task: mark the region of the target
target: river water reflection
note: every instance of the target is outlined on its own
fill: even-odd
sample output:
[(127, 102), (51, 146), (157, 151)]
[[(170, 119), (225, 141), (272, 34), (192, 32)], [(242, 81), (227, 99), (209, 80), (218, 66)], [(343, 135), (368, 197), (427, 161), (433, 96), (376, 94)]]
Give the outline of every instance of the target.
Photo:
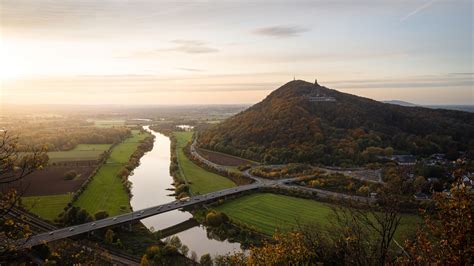
[[(169, 173), (170, 161), (170, 139), (164, 135), (150, 130), (146, 125), (145, 129), (150, 131), (155, 137), (154, 148), (140, 159), (140, 165), (134, 170), (134, 174), (128, 178), (133, 183), (131, 205), (134, 210), (136, 210), (174, 201), (176, 199), (169, 194), (173, 194), (172, 185), (173, 180)], [(236, 251), (241, 251), (239, 243), (231, 243), (227, 241), (220, 241), (208, 238), (205, 228), (201, 226), (196, 226), (192, 228), (176, 234), (181, 239), (182, 243), (188, 246), (190, 251), (195, 251), (199, 257), (207, 252), (213, 256), (218, 255), (222, 255)], [(141, 221), (149, 228), (153, 227), (157, 231), (185, 221), (192, 217), (190, 213), (177, 210), (144, 219)]]

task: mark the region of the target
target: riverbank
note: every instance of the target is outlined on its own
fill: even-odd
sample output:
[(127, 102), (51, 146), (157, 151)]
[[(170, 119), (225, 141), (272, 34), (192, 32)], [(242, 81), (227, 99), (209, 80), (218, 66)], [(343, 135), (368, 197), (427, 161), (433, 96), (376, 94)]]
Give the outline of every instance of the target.
[(152, 137), (150, 133), (138, 130), (132, 130), (132, 136), (127, 139), (113, 148), (109, 157), (105, 163), (99, 169), (97, 173), (93, 178), (84, 191), (73, 204), (84, 209), (92, 215), (101, 210), (105, 211), (110, 215), (116, 215), (130, 211), (130, 196), (122, 179), (119, 175), (120, 171), (125, 167), (133, 153), (136, 151), (141, 142), (148, 137)]
[[(150, 131), (155, 137), (153, 150), (145, 154), (140, 161), (140, 166), (135, 169), (133, 174), (128, 178), (132, 183), (132, 190), (133, 196), (130, 203), (133, 209), (137, 210), (170, 202), (175, 200), (174, 189), (174, 184), (182, 177), (178, 176), (172, 177), (173, 173), (173, 156), (176, 155), (178, 149), (176, 143), (174, 133), (169, 131), (167, 134), (159, 133), (160, 130), (150, 126)], [(189, 211), (175, 210), (141, 220), (141, 221), (149, 230), (154, 232), (161, 231), (155, 235), (164, 241), (166, 237), (178, 236), (181, 242), (189, 248), (189, 256), (194, 251), (199, 257), (204, 254), (208, 253), (212, 256), (221, 255), (237, 251), (241, 251), (239, 243), (234, 243), (221, 239), (213, 238), (203, 226), (189, 221), (193, 216)]]
[(193, 162), (188, 158), (183, 150), (190, 141), (192, 140), (193, 132), (186, 131), (184, 132), (172, 132), (176, 139), (176, 148), (177, 158), (180, 172), (188, 183), (192, 194), (203, 194), (219, 190), (236, 186), (236, 184), (226, 177), (207, 171)]
[[(252, 194), (236, 199), (228, 199), (224, 202), (219, 202), (217, 207), (210, 207), (228, 215), (231, 219), (232, 224), (242, 229), (246, 228), (256, 232), (262, 233), (267, 236), (272, 236), (275, 230), (285, 231), (296, 230), (298, 226), (310, 223), (316, 223), (323, 227), (327, 226), (336, 220), (334, 210), (340, 202), (331, 197), (327, 198), (319, 191), (316, 193), (312, 191), (309, 193), (294, 186), (286, 185), (282, 185), (274, 188), (266, 189), (266, 192)], [(407, 214), (403, 214), (400, 228), (397, 230), (396, 237), (403, 240), (414, 233), (414, 229), (420, 218), (415, 215)], [(210, 163), (212, 168), (221, 169), (226, 169), (226, 166), (218, 165), (214, 163)], [(363, 202), (373, 200), (369, 198), (361, 198)], [(281, 190), (285, 191), (287, 195), (281, 195)], [(188, 152), (186, 156), (193, 157)], [(318, 201), (324, 198), (323, 202)], [(317, 196), (323, 196), (321, 199)]]

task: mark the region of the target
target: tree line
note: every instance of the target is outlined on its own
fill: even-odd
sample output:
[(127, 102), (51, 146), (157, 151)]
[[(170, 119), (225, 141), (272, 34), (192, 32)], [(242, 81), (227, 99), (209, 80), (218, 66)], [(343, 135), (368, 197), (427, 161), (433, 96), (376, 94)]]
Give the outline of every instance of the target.
[(9, 133), (19, 135), (18, 150), (27, 152), (32, 147), (45, 147), (49, 151), (65, 151), (73, 149), (79, 144), (111, 144), (118, 143), (131, 136), (131, 130), (125, 127), (115, 128), (78, 127), (71, 128), (63, 128), (51, 130), (45, 130), (35, 131), (27, 130), (19, 132), (13, 131)]
[(317, 264), (338, 265), (439, 265), (472, 265), (474, 256), (472, 211), (473, 207), (473, 194), (460, 181), (462, 170), (458, 170), (454, 173), (458, 181), (450, 190), (450, 194), (436, 193), (430, 206), (421, 210), (422, 221), (417, 225), (415, 234), (404, 241), (397, 242), (395, 235), (402, 222), (401, 214), (404, 207), (397, 202), (396, 186), (389, 188), (377, 204), (368, 209), (349, 205), (339, 205), (333, 209), (334, 222), (324, 227), (316, 223), (300, 224), (295, 228), (287, 232), (276, 232), (272, 239), (263, 241), (261, 245), (251, 247), (247, 255), (241, 252), (217, 257), (207, 265), (313, 265)]
[[(384, 103), (335, 91), (304, 82), (296, 82), (287, 84), (274, 92), (261, 102), (217, 125), (210, 126), (199, 135), (198, 143), (200, 147), (218, 151), (270, 164), (281, 163), (302, 162), (318, 164), (346, 166), (362, 165), (374, 161), (377, 155), (408, 154), (426, 156), (436, 153), (446, 153), (450, 159), (456, 159), (460, 151), (474, 152), (474, 114), (465, 112), (403, 107)], [(307, 100), (316, 90), (335, 98), (336, 102), (327, 103), (321, 102), (315, 103)]]

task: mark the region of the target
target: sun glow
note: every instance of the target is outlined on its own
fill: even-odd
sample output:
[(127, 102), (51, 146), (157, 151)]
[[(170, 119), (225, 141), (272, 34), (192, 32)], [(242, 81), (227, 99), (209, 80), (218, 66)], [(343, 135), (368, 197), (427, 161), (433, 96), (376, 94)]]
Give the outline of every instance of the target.
[(0, 38), (0, 80), (5, 81), (3, 80), (14, 79), (19, 78), (27, 74), (27, 59), (20, 53), (16, 49), (12, 42), (8, 42), (5, 38)]
[[(268, 92), (294, 77), (305, 80), (318, 79), (324, 86), (379, 100), (396, 99), (426, 104), (447, 103), (472, 104), (472, 47), (471, 32), (472, 16), (470, 0), (464, 3), (441, 1), (417, 6), (416, 1), (399, 1), (391, 6), (376, 0), (373, 5), (350, 4), (338, 5), (310, 1), (300, 6), (283, 1), (277, 5), (236, 1), (218, 1), (211, 5), (202, 0), (197, 3), (176, 3), (172, 1), (142, 1), (138, 4), (125, 1), (98, 1), (0, 0), (0, 74), (2, 101), (15, 102), (20, 94), (23, 102), (36, 103), (39, 98), (49, 103), (74, 101), (89, 102), (104, 103), (131, 103), (147, 103), (161, 101), (172, 104), (213, 102), (255, 103)], [(190, 24), (199, 27), (199, 32), (190, 30)], [(261, 19), (262, 10), (266, 11), (266, 20)], [(281, 15), (284, 10), (285, 20)]]

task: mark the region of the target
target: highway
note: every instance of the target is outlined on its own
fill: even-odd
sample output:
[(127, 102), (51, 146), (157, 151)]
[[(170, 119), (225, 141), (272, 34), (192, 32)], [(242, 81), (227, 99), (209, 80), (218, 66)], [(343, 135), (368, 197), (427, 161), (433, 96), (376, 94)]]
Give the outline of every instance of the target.
[[(244, 175), (256, 181), (251, 184), (236, 187), (222, 190), (202, 195), (195, 195), (186, 200), (176, 200), (169, 203), (159, 205), (116, 216), (83, 224), (62, 228), (43, 233), (38, 234), (26, 239), (19, 240), (16, 245), (20, 248), (29, 248), (36, 245), (66, 238), (96, 230), (102, 228), (113, 226), (138, 220), (170, 211), (204, 203), (228, 196), (235, 195), (242, 192), (256, 190), (262, 188), (272, 188), (297, 189), (314, 192), (321, 197), (346, 199), (360, 201), (372, 202), (376, 199), (361, 197), (323, 190), (288, 184), (298, 180), (298, 178), (292, 178), (273, 180), (257, 177), (251, 174), (249, 170), (245, 170)], [(191, 153), (204, 163), (219, 170), (226, 170), (226, 167), (211, 162), (204, 158), (196, 152), (195, 145), (195, 139), (191, 146)]]
[[(111, 262), (115, 265), (140, 265), (140, 257), (133, 256), (120, 250), (114, 250), (98, 246), (91, 243), (83, 242), (79, 245), (74, 242), (70, 242), (77, 247), (85, 244), (85, 248), (89, 248), (97, 251), (101, 251), (97, 253), (106, 260)], [(15, 219), (21, 219), (24, 223), (28, 224), (34, 233), (36, 234), (47, 231), (53, 231), (58, 229), (55, 226), (43, 220), (32, 215), (28, 212), (13, 208), (8, 215)], [(38, 265), (42, 265), (44, 262), (28, 252), (25, 253), (35, 260)]]
[(151, 207), (120, 215), (96, 221), (78, 225), (63, 228), (35, 235), (26, 239), (19, 240), (18, 243), (19, 248), (29, 248), (44, 243), (66, 238), (85, 233), (98, 229), (143, 219), (152, 216), (178, 209), (184, 208), (214, 200), (228, 196), (238, 194), (245, 191), (249, 191), (258, 189), (262, 187), (274, 185), (279, 182), (270, 182), (263, 184), (259, 183), (255, 183), (214, 192), (202, 195), (198, 195), (191, 197), (185, 201), (178, 200), (168, 203)]
[(297, 178), (292, 178), (276, 180), (271, 180), (258, 178), (257, 182), (250, 184), (222, 190), (206, 194), (193, 196), (186, 200), (176, 200), (168, 203), (147, 208), (124, 214), (83, 224), (58, 229), (43, 233), (38, 234), (26, 239), (19, 240), (17, 246), (20, 248), (29, 248), (40, 244), (70, 237), (103, 228), (143, 219), (148, 217), (157, 215), (174, 210), (192, 206), (215, 200), (224, 197), (238, 194), (242, 192), (256, 190), (262, 188), (272, 188), (299, 189), (317, 192), (318, 196), (325, 197), (330, 197), (372, 202), (375, 199), (353, 196), (339, 193), (287, 184), (297, 180)]

